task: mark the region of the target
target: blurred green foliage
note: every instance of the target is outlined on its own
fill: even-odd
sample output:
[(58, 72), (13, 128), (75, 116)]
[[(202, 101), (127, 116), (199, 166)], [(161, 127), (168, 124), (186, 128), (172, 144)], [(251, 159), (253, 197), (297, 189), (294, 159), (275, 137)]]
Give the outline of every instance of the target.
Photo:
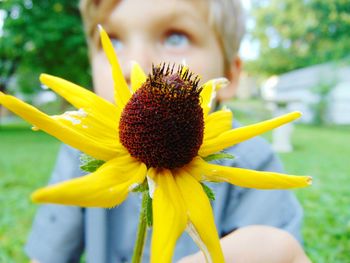
[(38, 90), (40, 86), (38, 78), (40, 73), (44, 72), (62, 77), (85, 86), (90, 87), (91, 79), (86, 45), (77, 0), (6, 0), (0, 2), (0, 10), (4, 19), (2, 34), (0, 32), (0, 90), (8, 89), (11, 78), (15, 77), (16, 83), (12, 92), (33, 93)]
[(342, 59), (350, 55), (350, 7), (349, 0), (252, 0), (252, 14), (255, 20), (255, 24), (250, 32), (251, 40), (258, 42), (260, 49), (260, 55), (258, 59), (247, 62), (246, 69), (251, 72), (266, 75), (279, 74), (299, 68), (330, 61)]

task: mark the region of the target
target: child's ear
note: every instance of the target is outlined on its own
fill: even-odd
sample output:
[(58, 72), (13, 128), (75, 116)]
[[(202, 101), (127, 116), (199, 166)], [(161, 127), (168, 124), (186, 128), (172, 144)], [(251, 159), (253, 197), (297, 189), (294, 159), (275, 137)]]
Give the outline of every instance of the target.
[(234, 97), (236, 93), (239, 82), (239, 78), (242, 66), (242, 60), (237, 55), (228, 66), (226, 70), (226, 76), (225, 76), (230, 82), (228, 86), (218, 91), (217, 98), (220, 102), (226, 101)]

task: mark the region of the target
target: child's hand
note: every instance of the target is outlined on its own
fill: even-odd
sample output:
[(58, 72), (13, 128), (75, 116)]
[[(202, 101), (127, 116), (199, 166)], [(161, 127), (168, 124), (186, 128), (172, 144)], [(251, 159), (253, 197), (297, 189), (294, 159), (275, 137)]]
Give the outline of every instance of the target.
[(187, 256), (178, 261), (177, 263), (206, 263), (205, 257), (204, 257), (203, 253), (199, 252), (198, 253)]

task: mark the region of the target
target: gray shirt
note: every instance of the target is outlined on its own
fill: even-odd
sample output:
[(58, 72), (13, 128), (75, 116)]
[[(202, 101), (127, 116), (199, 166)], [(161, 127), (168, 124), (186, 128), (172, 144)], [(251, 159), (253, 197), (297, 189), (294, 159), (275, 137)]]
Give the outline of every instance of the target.
[[(87, 262), (95, 263), (124, 262), (130, 262), (134, 244), (141, 200), (139, 195), (131, 193), (126, 201), (114, 209), (107, 210), (98, 208), (86, 209), (71, 206), (51, 205), (42, 205), (38, 210), (25, 249), (28, 256), (43, 263), (79, 262), (79, 259), (85, 248)], [(300, 230), (302, 218), (302, 209), (292, 192), (281, 190), (259, 190), (242, 188), (223, 183), (215, 184), (210, 182), (209, 186), (215, 191), (216, 199), (212, 204), (218, 232), (221, 238), (239, 227), (255, 224), (269, 225), (284, 229), (301, 241)], [(280, 162), (267, 143), (263, 139), (256, 137), (226, 150), (235, 155), (236, 159), (220, 161), (222, 165), (233, 166), (257, 170), (263, 170), (281, 172), (282, 168)], [(63, 145), (60, 150), (58, 158), (50, 183), (60, 182), (83, 174), (79, 169), (79, 152), (67, 146)], [(180, 238), (175, 249), (174, 261), (199, 250), (197, 246), (185, 232)], [(149, 262), (149, 253), (151, 233), (149, 232), (144, 255), (144, 262)]]

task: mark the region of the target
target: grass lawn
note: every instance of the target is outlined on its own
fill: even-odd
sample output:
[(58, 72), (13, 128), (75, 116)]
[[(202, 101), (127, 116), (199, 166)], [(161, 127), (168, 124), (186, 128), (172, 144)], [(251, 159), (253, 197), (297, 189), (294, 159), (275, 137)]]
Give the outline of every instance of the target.
[[(314, 176), (314, 185), (310, 188), (296, 191), (305, 210), (305, 223), (303, 229), (306, 249), (308, 254), (314, 262), (350, 262), (350, 198), (349, 194), (350, 176), (349, 160), (350, 152), (350, 127), (317, 127), (298, 125), (293, 135), (295, 151), (291, 153), (281, 155), (289, 174), (308, 174)], [(8, 126), (0, 128), (0, 209), (1, 213), (0, 222), (0, 262), (27, 262), (22, 248), (27, 236), (36, 207), (29, 201), (29, 196), (32, 191), (46, 183), (53, 165), (59, 144), (56, 140), (40, 132), (33, 132), (27, 127), (13, 127)], [(246, 125), (253, 121), (245, 121)]]
[(0, 127), (0, 209), (1, 213), (0, 222), (0, 262), (28, 262), (23, 252), (23, 245), (26, 239), (35, 212), (36, 206), (29, 199), (30, 193), (35, 189), (46, 184), (51, 170), (54, 164), (56, 154), (59, 145), (58, 141), (42, 132), (34, 132), (27, 126), (20, 125), (16, 126)]
[(296, 192), (305, 210), (305, 221), (303, 231), (305, 239), (306, 250), (314, 262), (350, 262), (350, 166), (349, 162), (350, 152), (350, 127), (330, 127), (324, 128), (305, 126), (299, 125), (294, 134), (294, 143), (295, 151), (291, 153), (281, 155), (288, 173), (293, 174), (305, 174), (312, 175), (314, 180), (312, 188), (297, 190)]

